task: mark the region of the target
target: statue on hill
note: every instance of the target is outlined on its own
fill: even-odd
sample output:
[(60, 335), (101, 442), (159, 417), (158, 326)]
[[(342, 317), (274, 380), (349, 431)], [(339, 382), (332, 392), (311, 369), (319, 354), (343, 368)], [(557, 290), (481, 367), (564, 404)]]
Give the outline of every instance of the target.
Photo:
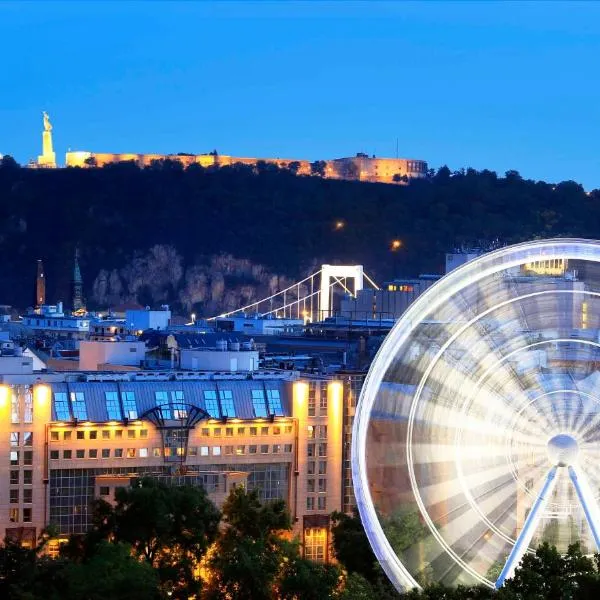
[(44, 131), (52, 131), (52, 125), (51, 125), (48, 113), (45, 111), (43, 111), (44, 129)]

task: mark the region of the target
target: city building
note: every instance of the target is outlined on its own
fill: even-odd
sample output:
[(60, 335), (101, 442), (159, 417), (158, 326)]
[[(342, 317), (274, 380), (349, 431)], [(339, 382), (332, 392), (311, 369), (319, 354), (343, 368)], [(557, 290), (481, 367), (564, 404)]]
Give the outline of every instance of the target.
[(252, 374), (135, 371), (126, 373), (3, 375), (0, 390), (0, 534), (31, 546), (43, 528), (51, 523), (58, 527), (59, 537), (49, 545), (54, 552), (58, 542), (71, 534), (84, 533), (91, 526), (89, 504), (96, 497), (112, 501), (116, 489), (147, 475), (175, 483), (203, 485), (217, 505), (223, 501), (233, 483), (244, 483), (250, 489), (258, 489), (262, 500), (285, 499), (293, 518), (294, 530), (303, 542), (305, 557), (322, 561), (330, 560), (329, 514), (336, 510), (350, 510), (354, 502), (351, 485), (349, 447), (353, 411), (362, 377), (299, 377), (297, 373), (256, 372)]

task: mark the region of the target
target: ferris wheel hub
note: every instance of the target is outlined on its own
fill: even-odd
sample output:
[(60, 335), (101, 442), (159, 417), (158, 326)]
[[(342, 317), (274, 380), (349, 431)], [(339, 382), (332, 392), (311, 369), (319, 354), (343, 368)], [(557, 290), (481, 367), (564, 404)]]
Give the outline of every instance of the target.
[(547, 447), (549, 459), (552, 465), (562, 467), (573, 465), (576, 461), (579, 449), (579, 447), (576, 441), (571, 435), (565, 434), (554, 435), (548, 442)]

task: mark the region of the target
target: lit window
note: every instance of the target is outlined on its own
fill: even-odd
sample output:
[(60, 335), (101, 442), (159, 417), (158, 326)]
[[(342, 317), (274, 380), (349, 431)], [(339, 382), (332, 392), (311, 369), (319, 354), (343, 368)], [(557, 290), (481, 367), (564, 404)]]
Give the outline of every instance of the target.
[(315, 439), (316, 435), (316, 429), (314, 426), (310, 425), (308, 425), (307, 430), (307, 435), (308, 439)]
[(183, 403), (184, 399), (184, 395), (183, 391), (175, 391), (171, 393), (172, 403), (174, 416), (173, 417), (174, 419), (183, 420), (187, 419), (188, 413), (186, 405)]
[(220, 418), (220, 413), (218, 404), (217, 399), (217, 395), (216, 391), (212, 390), (204, 390), (205, 409), (212, 418)]
[(269, 414), (277, 416), (283, 416), (284, 414), (281, 402), (280, 394), (279, 390), (271, 390), (267, 389), (267, 400), (269, 408)]
[(128, 448), (127, 451), (127, 458), (135, 458), (136, 454), (136, 449), (134, 448)]
[(135, 399), (135, 395), (133, 391), (122, 391), (122, 397), (124, 416), (128, 419), (138, 419), (138, 413), (136, 404)]
[(19, 432), (10, 432), (10, 445), (13, 446), (19, 446), (19, 440), (20, 436)]
[(252, 400), (254, 411), (254, 416), (258, 418), (265, 418), (268, 416), (265, 402), (264, 391), (259, 389), (253, 389), (252, 392)]
[(121, 410), (118, 399), (118, 393), (115, 391), (106, 391), (105, 394), (106, 407), (108, 418), (108, 420), (121, 420)]
[(213, 455), (216, 456), (220, 456), (221, 454), (221, 447), (219, 446), (214, 446), (212, 450)]
[(225, 417), (236, 417), (232, 391), (228, 390), (219, 390), (219, 396), (221, 405), (222, 415)]
[(207, 446), (201, 446), (200, 449), (200, 456), (208, 456), (209, 454), (209, 447)]
[(74, 418), (82, 421), (86, 421), (88, 419), (87, 414), (87, 410), (84, 396), (84, 392), (72, 392), (70, 394), (73, 413)]
[(33, 395), (29, 387), (24, 394), (24, 423), (33, 423)]
[(281, 428), (279, 426), (275, 426), (274, 428), (273, 426), (273, 435), (280, 435), (281, 433)]
[(9, 521), (14, 523), (18, 522), (19, 518), (19, 509), (17, 508), (10, 508), (9, 511)]
[(55, 411), (56, 419), (60, 421), (69, 421), (71, 418), (67, 398), (67, 394), (63, 392), (54, 392), (54, 407)]
[(245, 453), (245, 446), (243, 445), (238, 445), (236, 449), (236, 454), (239, 455), (244, 455)]
[(308, 400), (308, 416), (315, 416), (316, 408), (316, 384), (313, 382), (309, 383)]
[(326, 558), (327, 532), (325, 528), (307, 528), (304, 532), (304, 557), (308, 560), (315, 562), (324, 562)]
[(139, 457), (142, 458), (147, 458), (148, 456), (148, 449), (146, 448), (140, 448), (139, 451)]
[(19, 463), (19, 451), (11, 451), (10, 454), (10, 464), (13, 466), (17, 466)]
[(154, 447), (153, 450), (153, 456), (156, 457), (160, 457), (161, 455), (161, 448), (157, 447)]
[(20, 406), (19, 397), (14, 390), (15, 389), (10, 388), (11, 398), (11, 423), (16, 424), (20, 423)]
[(170, 407), (168, 403), (168, 396), (166, 391), (155, 391), (155, 402), (156, 406), (160, 408), (163, 418), (167, 420), (171, 420), (171, 411)]

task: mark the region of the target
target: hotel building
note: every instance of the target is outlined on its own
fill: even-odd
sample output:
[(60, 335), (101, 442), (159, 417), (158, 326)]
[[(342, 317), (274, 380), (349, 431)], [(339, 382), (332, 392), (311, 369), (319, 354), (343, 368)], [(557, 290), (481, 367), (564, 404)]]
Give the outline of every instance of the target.
[(349, 449), (354, 407), (362, 380), (362, 376), (299, 377), (297, 373), (259, 372), (249, 373), (140, 372), (4, 375), (0, 391), (0, 534), (30, 546), (46, 525), (55, 524), (60, 536), (50, 544), (51, 551), (56, 553), (60, 539), (86, 532), (90, 525), (90, 501), (96, 497), (112, 502), (116, 488), (129, 486), (137, 479), (147, 475), (178, 484), (202, 485), (217, 505), (222, 503), (232, 486), (242, 484), (259, 491), (262, 501), (285, 498), (306, 557), (323, 562), (330, 559), (329, 514), (336, 510), (351, 510), (353, 503)]

